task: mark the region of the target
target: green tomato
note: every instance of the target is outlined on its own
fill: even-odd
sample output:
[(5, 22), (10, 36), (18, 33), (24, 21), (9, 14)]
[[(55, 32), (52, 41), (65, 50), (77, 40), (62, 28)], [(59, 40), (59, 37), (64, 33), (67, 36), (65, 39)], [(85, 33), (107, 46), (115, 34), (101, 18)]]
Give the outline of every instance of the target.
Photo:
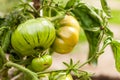
[(64, 75), (59, 78), (58, 80), (73, 80), (72, 76), (71, 75), (71, 74), (66, 75), (65, 73)]
[(71, 74), (66, 75), (66, 73), (64, 72), (54, 72), (52, 73), (53, 79), (54, 80), (73, 80), (72, 76), (71, 75)]
[(36, 19), (31, 19), (27, 21), (24, 23), (20, 24), (17, 28), (13, 33), (11, 38), (11, 42), (12, 46), (18, 53), (19, 54), (23, 55), (24, 56), (28, 55), (32, 55), (40, 51), (46, 50), (46, 49), (50, 47), (54, 40), (56, 35), (55, 34), (55, 29), (53, 25), (48, 19), (44, 18), (38, 18)]
[(37, 72), (46, 70), (48, 68), (52, 65), (52, 57), (49, 55), (43, 55), (42, 57), (34, 58), (32, 61), (31, 65), (33, 70)]
[(65, 80), (73, 80), (72, 76), (71, 75), (71, 74), (66, 75), (68, 76), (64, 75), (66, 76)]

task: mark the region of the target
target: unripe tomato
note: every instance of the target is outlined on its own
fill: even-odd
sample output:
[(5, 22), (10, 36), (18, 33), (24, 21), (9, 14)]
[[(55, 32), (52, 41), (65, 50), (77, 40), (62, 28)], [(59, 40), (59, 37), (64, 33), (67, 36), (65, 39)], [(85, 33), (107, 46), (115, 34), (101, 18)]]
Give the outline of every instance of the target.
[(68, 74), (68, 75), (61, 76), (58, 80), (73, 80), (72, 76), (70, 75), (72, 74)]
[(31, 19), (27, 21), (26, 22), (19, 25), (12, 35), (11, 42), (13, 48), (20, 54), (24, 55), (24, 56), (28, 55), (32, 55), (38, 52), (38, 51), (42, 51), (45, 50), (50, 47), (54, 40), (56, 35), (55, 34), (55, 29), (53, 25), (48, 19), (44, 18), (38, 18), (36, 19)]
[(56, 72), (58, 73), (54, 72), (51, 74), (54, 75), (54, 80), (73, 80), (72, 76), (70, 75), (72, 74), (67, 74), (67, 76), (65, 72), (58, 72), (60, 73)]
[(55, 32), (57, 32), (55, 41), (54, 42), (52, 46), (52, 49), (56, 52), (62, 54), (63, 54), (71, 52), (74, 47), (78, 42), (79, 38), (79, 32), (80, 28), (79, 24), (75, 18), (69, 15), (66, 15), (64, 19), (60, 21), (60, 26), (61, 24), (60, 28)]
[(43, 71), (51, 66), (52, 62), (52, 57), (49, 55), (43, 55), (43, 56), (36, 58), (33, 59), (31, 63), (32, 69), (37, 72), (42, 71)]

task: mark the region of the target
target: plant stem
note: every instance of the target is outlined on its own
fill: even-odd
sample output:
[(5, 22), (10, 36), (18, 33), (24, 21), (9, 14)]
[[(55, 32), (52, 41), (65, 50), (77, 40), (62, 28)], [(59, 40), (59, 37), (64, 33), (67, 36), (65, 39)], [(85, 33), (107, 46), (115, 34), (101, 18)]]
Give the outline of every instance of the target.
[(0, 57), (2, 60), (4, 64), (7, 60), (6, 57), (6, 56), (1, 46), (0, 47)]
[(96, 58), (96, 54), (95, 54), (85, 62), (79, 66), (79, 68), (83, 67), (85, 65), (90, 62), (94, 59)]
[(54, 17), (50, 18), (47, 18), (51, 21), (54, 22), (54, 21), (63, 19), (65, 16), (65, 14), (60, 14), (62, 15), (58, 15)]
[(36, 10), (38, 9), (36, 9), (28, 3), (27, 2), (25, 3), (24, 1), (20, 0), (22, 4), (27, 5), (32, 9), (37, 16), (41, 16), (39, 15), (39, 11)]
[(100, 51), (98, 52), (97, 57), (98, 57), (103, 53), (105, 48), (112, 42), (112, 39), (109, 35), (106, 40), (105, 40), (103, 45)]
[(33, 0), (34, 5), (33, 3), (33, 5), (36, 10), (38, 10), (40, 7), (40, 0)]
[(32, 80), (40, 80), (36, 77), (38, 77), (37, 74), (24, 67), (20, 65), (9, 61), (10, 62), (4, 63), (6, 64), (3, 66), (9, 67), (14, 67), (22, 71), (22, 72), (27, 74), (31, 76), (32, 78)]
[(40, 16), (39, 13), (39, 11), (38, 11), (33, 7), (29, 4), (27, 3), (28, 6), (32, 9), (33, 9), (33, 10), (35, 13), (36, 14), (39, 16)]
[(47, 73), (58, 72), (63, 72), (67, 70), (65, 69), (61, 70), (56, 70), (43, 72), (39, 72), (37, 73), (38, 75)]
[[(103, 53), (104, 48), (107, 46), (103, 46), (105, 47), (103, 48), (99, 51), (95, 53), (97, 54), (95, 54), (85, 62), (79, 66), (79, 68), (83, 67), (85, 65), (90, 62), (96, 58), (98, 58), (98, 54), (100, 56), (99, 54)], [(99, 41), (97, 45), (97, 49), (99, 49), (99, 46), (104, 36), (104, 30), (101, 31), (101, 37), (100, 35)]]

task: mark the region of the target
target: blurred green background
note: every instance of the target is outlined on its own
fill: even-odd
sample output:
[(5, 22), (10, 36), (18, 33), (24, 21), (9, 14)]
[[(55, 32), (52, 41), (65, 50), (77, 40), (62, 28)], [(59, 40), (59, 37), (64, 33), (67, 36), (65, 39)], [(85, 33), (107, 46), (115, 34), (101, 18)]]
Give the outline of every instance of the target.
[[(112, 14), (112, 18), (110, 19), (110, 23), (115, 24), (116, 24), (120, 25), (120, 10), (112, 10), (111, 13)], [(120, 1), (120, 0), (119, 0), (119, 1)]]
[(13, 7), (14, 6), (20, 1), (18, 0), (0, 0), (0, 4), (1, 2), (0, 7), (0, 13), (3, 13), (4, 14), (9, 12)]

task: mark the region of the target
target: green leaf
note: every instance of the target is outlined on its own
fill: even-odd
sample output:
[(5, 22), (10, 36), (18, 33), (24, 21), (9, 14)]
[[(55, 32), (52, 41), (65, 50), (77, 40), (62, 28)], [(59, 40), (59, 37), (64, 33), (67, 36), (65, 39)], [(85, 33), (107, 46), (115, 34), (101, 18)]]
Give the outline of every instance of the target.
[(0, 25), (4, 22), (4, 18), (1, 18), (0, 16)]
[(69, 0), (53, 0), (55, 3), (64, 8)]
[(77, 61), (73, 66), (73, 67), (78, 69), (79, 68), (78, 64), (79, 66), (80, 61)]
[[(101, 39), (103, 33), (99, 31), (96, 32), (88, 31), (85, 30), (85, 32), (89, 45), (89, 52), (88, 59), (89, 59), (94, 56), (97, 55), (97, 51), (98, 52)], [(97, 59), (95, 59), (97, 58), (93, 59), (90, 63), (97, 64)]]
[(104, 41), (103, 47), (104, 45), (105, 47), (111, 43), (113, 41), (111, 36), (107, 36), (107, 37)]
[(94, 9), (83, 3), (82, 3), (80, 4), (78, 5), (80, 6), (76, 6), (72, 11), (73, 13), (76, 17), (81, 25), (81, 26), (84, 30), (93, 31), (97, 31), (101, 29), (99, 28), (103, 26), (102, 18), (94, 11)]
[(69, 0), (66, 5), (65, 8), (65, 9), (69, 9), (69, 8), (73, 7), (76, 2), (76, 0)]
[(70, 65), (73, 65), (73, 61), (74, 60), (70, 59)]
[(120, 71), (120, 41), (116, 40), (112, 41), (112, 44), (111, 45), (114, 56), (116, 68), (119, 73)]
[(2, 45), (1, 45), (4, 52), (5, 50), (5, 53), (8, 49), (10, 45), (11, 32), (12, 34), (11, 30), (9, 30), (3, 35), (2, 40)]
[(63, 63), (66, 67), (70, 67), (68, 63), (64, 62)]
[(109, 18), (111, 17), (111, 11), (108, 5), (106, 0), (100, 0), (101, 2), (102, 8)]
[(104, 50), (110, 43), (111, 45), (111, 43), (113, 40), (111, 36), (106, 36), (108, 37), (104, 40), (103, 45), (99, 51), (97, 57), (99, 57), (103, 52), (104, 54)]
[(113, 33), (107, 26), (105, 29), (105, 33), (108, 37), (109, 36), (113, 37)]

